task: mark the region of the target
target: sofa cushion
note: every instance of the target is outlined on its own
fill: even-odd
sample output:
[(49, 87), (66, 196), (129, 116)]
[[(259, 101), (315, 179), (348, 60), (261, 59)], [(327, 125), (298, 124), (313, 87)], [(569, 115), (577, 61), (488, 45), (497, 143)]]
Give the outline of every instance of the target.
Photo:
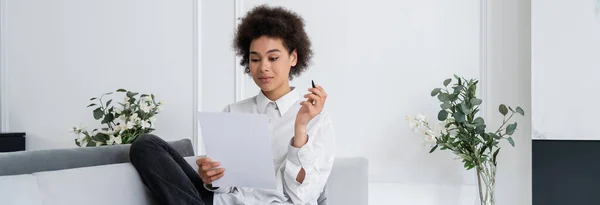
[(32, 174), (37, 178), (39, 188), (44, 205), (78, 204), (95, 205), (104, 205), (108, 204), (115, 205), (141, 205), (156, 204), (151, 192), (144, 185), (134, 167), (129, 163), (123, 163), (121, 164), (115, 164), (55, 171), (41, 172)]
[[(0, 176), (7, 175), (29, 174), (42, 171), (50, 171), (74, 168), (111, 164), (124, 163), (129, 162), (129, 152), (130, 144), (125, 145), (118, 145), (106, 146), (63, 149), (43, 150), (0, 153)], [(168, 142), (183, 156), (193, 156), (194, 152), (191, 141), (188, 139)]]
[(327, 200), (326, 204), (338, 205), (341, 204), (368, 204), (368, 161), (366, 158), (358, 157), (348, 158), (340, 157), (335, 160), (332, 171), (328, 179), (326, 191), (327, 193)]
[(43, 205), (41, 196), (36, 179), (33, 175), (27, 174), (23, 174), (25, 175), (0, 176), (0, 204), (21, 205)]

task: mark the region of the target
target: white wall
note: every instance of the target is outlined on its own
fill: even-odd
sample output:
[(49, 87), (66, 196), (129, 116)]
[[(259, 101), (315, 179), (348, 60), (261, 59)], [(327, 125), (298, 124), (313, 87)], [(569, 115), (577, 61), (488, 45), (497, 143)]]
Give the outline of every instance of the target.
[(498, 157), (499, 165), (497, 170), (496, 191), (497, 205), (527, 205), (532, 203), (531, 196), (531, 97), (531, 0), (504, 0), (500, 1), (488, 0), (487, 38), (487, 67), (488, 90), (487, 103), (488, 109), (487, 114), (489, 126), (494, 129), (500, 126), (502, 119), (497, 110), (498, 105), (503, 103), (514, 106), (520, 105), (526, 112), (526, 116), (518, 118), (518, 129), (513, 136), (516, 147), (512, 147), (505, 141), (501, 144), (502, 150)]
[(551, 139), (600, 139), (600, 133), (597, 128), (598, 117), (600, 112), (597, 108), (600, 97), (596, 94), (600, 88), (597, 82), (600, 71), (600, 1), (594, 0), (583, 1), (561, 0), (532, 0), (532, 102), (535, 109), (533, 115), (534, 138)]
[(193, 92), (194, 88), (193, 55), (193, 1), (104, 0), (100, 1), (57, 0), (53, 1), (33, 0), (4, 0), (6, 4), (4, 11), (5, 24), (2, 29), (4, 33), (5, 67), (9, 81), (1, 86), (8, 96), (9, 130), (27, 132), (27, 150), (74, 147), (74, 135), (68, 131), (73, 126), (83, 125), (89, 127), (100, 126), (93, 120), (91, 108), (86, 108), (90, 98), (120, 88), (124, 88), (145, 93), (154, 93), (157, 98), (166, 102), (164, 111), (159, 115), (155, 133), (168, 140), (187, 138), (193, 138)]
[[(430, 183), (454, 184), (473, 183), (473, 172), (464, 172), (460, 161), (452, 160), (453, 156), (445, 152), (428, 153), (429, 148), (421, 146), (422, 138), (410, 131), (404, 115), (423, 113), (434, 119), (438, 111), (437, 99), (430, 97), (430, 91), (455, 73), (467, 77), (479, 77), (479, 60), (480, 8), (479, 1), (471, 0), (383, 1), (337, 1), (268, 1), (275, 5), (283, 5), (301, 14), (305, 19), (308, 33), (313, 42), (315, 54), (314, 64), (305, 75), (294, 80), (292, 84), (304, 91), (310, 84), (310, 80), (323, 85), (330, 95), (326, 108), (332, 114), (336, 128), (338, 156), (363, 156), (370, 159), (371, 182)], [(235, 100), (236, 92), (242, 92), (242, 99), (257, 94), (258, 90), (248, 76), (242, 76), (242, 80), (236, 81), (234, 55), (231, 49), (234, 25), (235, 7), (234, 1), (202, 1), (202, 53), (203, 111), (217, 111)], [(265, 2), (261, 0), (238, 0), (242, 16), (255, 5)], [(236, 82), (240, 89), (236, 91)]]

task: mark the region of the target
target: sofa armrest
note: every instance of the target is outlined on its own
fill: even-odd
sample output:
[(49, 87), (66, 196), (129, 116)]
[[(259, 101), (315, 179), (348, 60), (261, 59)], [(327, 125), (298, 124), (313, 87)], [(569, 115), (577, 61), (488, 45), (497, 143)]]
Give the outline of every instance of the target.
[(352, 157), (350, 158), (336, 158), (335, 162), (326, 187), (327, 205), (346, 205), (350, 204), (355, 205), (368, 205), (368, 180), (369, 176), (368, 167), (368, 161), (366, 158), (358, 157)]

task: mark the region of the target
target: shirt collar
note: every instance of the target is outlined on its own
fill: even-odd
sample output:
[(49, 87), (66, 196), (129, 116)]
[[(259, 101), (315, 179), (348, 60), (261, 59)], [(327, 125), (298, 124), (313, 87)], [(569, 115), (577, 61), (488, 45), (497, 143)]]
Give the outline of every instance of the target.
[[(283, 116), (300, 98), (300, 97), (295, 88), (296, 87), (291, 87), (291, 91), (286, 94), (275, 101), (275, 105), (276, 104), (280, 114), (280, 116)], [(272, 101), (265, 96), (262, 91), (259, 91), (259, 93), (256, 98), (258, 109), (260, 113), (265, 113), (266, 111), (267, 105)]]

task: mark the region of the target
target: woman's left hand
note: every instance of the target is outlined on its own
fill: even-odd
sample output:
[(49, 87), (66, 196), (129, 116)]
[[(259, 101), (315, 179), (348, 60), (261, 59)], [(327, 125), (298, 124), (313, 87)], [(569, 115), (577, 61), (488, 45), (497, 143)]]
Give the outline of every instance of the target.
[(295, 122), (296, 128), (305, 128), (312, 119), (322, 112), (327, 98), (327, 94), (321, 86), (317, 85), (316, 84), (315, 88), (308, 89), (309, 93), (303, 96), (308, 99), (305, 101), (301, 102), (301, 107), (297, 114), (296, 120)]

